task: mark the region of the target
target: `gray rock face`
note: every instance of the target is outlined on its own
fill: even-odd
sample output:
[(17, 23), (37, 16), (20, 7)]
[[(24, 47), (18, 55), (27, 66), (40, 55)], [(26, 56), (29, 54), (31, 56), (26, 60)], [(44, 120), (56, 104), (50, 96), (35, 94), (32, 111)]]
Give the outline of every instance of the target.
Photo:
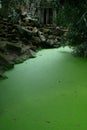
[(35, 19), (25, 17), (25, 19), (26, 20), (22, 21), (21, 25), (14, 25), (11, 23), (10, 23), (5, 19), (1, 19), (0, 22), (0, 28), (1, 26), (0, 33), (0, 76), (1, 74), (0, 78), (1, 77), (5, 78), (4, 77), (1, 72), (14, 67), (14, 64), (23, 62), (24, 61), (29, 58), (34, 58), (36, 57), (36, 53), (39, 48), (51, 48), (60, 47), (61, 34), (62, 36), (64, 32), (61, 28), (57, 28), (53, 26), (42, 26), (42, 28), (39, 24), (39, 27), (35, 26), (36, 23)]
[(46, 42), (46, 39), (43, 33), (39, 31), (38, 30), (38, 34), (41, 40), (41, 42)]

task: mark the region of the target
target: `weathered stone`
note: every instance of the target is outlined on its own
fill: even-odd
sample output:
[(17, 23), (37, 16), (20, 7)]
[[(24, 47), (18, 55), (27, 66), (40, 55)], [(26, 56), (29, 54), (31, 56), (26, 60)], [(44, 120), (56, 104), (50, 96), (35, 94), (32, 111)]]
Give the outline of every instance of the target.
[(29, 55), (24, 55), (26, 54), (19, 56), (15, 61), (16, 64), (22, 63), (27, 59), (29, 58)]
[(24, 27), (18, 26), (19, 33), (24, 37), (28, 38), (36, 34), (36, 32), (28, 29)]
[[(60, 28), (53, 27), (47, 26), (40, 26), (40, 28), (39, 29), (36, 25), (35, 27), (36, 21), (37, 20), (30, 18), (25, 17), (24, 19), (26, 19), (20, 24), (24, 26), (17, 25), (13, 25), (9, 23), (6, 22), (8, 21), (1, 22), (1, 19), (0, 21), (1, 25), (0, 34), (0, 70), (6, 70), (13, 67), (14, 65), (14, 63), (21, 63), (27, 59), (31, 58), (35, 58), (36, 56), (36, 52), (41, 48), (51, 48), (58, 47), (60, 46), (60, 42), (61, 36), (59, 33), (61, 32)], [(63, 30), (62, 31), (63, 33)]]
[(21, 63), (30, 58), (35, 58), (36, 57), (36, 53), (30, 49), (28, 50), (30, 51), (28, 51), (22, 55), (18, 57), (17, 58), (15, 61), (16, 65), (17, 64)]
[(26, 24), (29, 24), (33, 26), (37, 26), (35, 27), (39, 26), (39, 24), (38, 19), (34, 18), (33, 18), (28, 14), (24, 19)]
[(2, 67), (6, 69), (9, 68), (7, 69), (12, 68), (14, 67), (14, 63), (13, 62), (8, 60), (4, 54), (0, 53), (0, 65), (5, 67)]
[(57, 48), (60, 47), (60, 41), (59, 43), (57, 39), (48, 39), (46, 43), (48, 46), (49, 47), (53, 48)]
[(3, 52), (5, 51), (6, 44), (9, 42), (6, 41), (0, 41), (0, 51)]
[(49, 33), (50, 31), (51, 30), (47, 28), (43, 28), (40, 30), (44, 33)]
[(35, 51), (34, 51), (30, 49), (30, 58), (35, 58), (36, 56), (36, 55)]
[(18, 26), (18, 28), (20, 35), (21, 35), (28, 38), (28, 37), (32, 36), (32, 31), (31, 31), (24, 27)]
[(32, 30), (32, 32), (37, 33), (38, 31), (37, 27), (34, 27)]
[(2, 73), (0, 73), (0, 78), (3, 79), (8, 79), (8, 77)]
[(38, 16), (39, 20), (40, 23), (43, 24), (51, 24), (56, 25), (56, 19), (57, 15), (56, 4), (55, 5), (53, 0), (36, 0), (38, 1), (34, 2), (35, 7), (33, 7), (37, 9), (36, 15)]
[(46, 42), (46, 39), (42, 32), (38, 31), (38, 34), (41, 40), (41, 42)]
[(40, 45), (41, 41), (41, 39), (39, 37), (35, 36), (33, 36), (31, 40), (32, 40), (32, 44), (36, 45)]
[(28, 45), (23, 45), (22, 47), (21, 54), (23, 54), (27, 52), (30, 48), (30, 46)]
[(6, 46), (8, 50), (18, 52), (16, 53), (21, 53), (22, 48), (22, 44), (18, 43), (12, 43), (8, 42)]

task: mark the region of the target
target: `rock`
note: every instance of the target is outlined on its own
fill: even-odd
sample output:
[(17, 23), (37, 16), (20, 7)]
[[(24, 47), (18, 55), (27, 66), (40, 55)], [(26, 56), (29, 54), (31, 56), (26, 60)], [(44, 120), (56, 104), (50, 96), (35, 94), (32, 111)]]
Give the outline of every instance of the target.
[(34, 18), (29, 14), (22, 16), (22, 19), (20, 20), (20, 24), (27, 25), (36, 26), (36, 27), (40, 26), (38, 19), (34, 17)]
[(38, 31), (38, 34), (41, 40), (41, 42), (46, 42), (46, 39), (42, 32)]
[(29, 21), (29, 24), (30, 22), (32, 26), (34, 26), (38, 27), (39, 25), (38, 19), (33, 18), (29, 15), (24, 19), (27, 21)]
[(2, 73), (0, 73), (0, 78), (3, 79), (8, 79), (8, 77)]
[(14, 63), (20, 63), (24, 61), (29, 58), (35, 58), (37, 50), (41, 49), (42, 48), (50, 48), (59, 47), (60, 45), (61, 35), (63, 34), (64, 30), (62, 28), (46, 26), (40, 26), (37, 19), (34, 19), (30, 16), (25, 15), (23, 16), (23, 20), (24, 21), (20, 20), (20, 25), (18, 24), (17, 26), (16, 24), (14, 25), (6, 20), (4, 19), (0, 19), (0, 70), (5, 70), (14, 67)]
[(54, 47), (54, 40), (52, 39), (48, 39), (46, 43), (46, 44), (49, 48), (52, 47), (50, 48)]
[(21, 54), (23, 54), (27, 52), (28, 50), (29, 52), (30, 46), (28, 45), (23, 45), (22, 47)]
[(37, 52), (38, 49), (37, 46), (36, 46), (32, 44), (30, 47), (30, 49), (34, 51), (35, 52)]
[(60, 41), (59, 43), (57, 39), (48, 39), (46, 43), (48, 47), (55, 48), (61, 47), (60, 46)]
[(32, 36), (33, 35), (32, 31), (27, 29), (27, 28), (19, 26), (18, 25), (18, 29), (21, 36), (22, 35), (24, 37), (28, 38)]
[(22, 34), (22, 36), (27, 38), (28, 39), (34, 35), (36, 35), (37, 32), (34, 28), (33, 31), (26, 28), (28, 27), (25, 28), (25, 27), (18, 26), (18, 29), (21, 36)]
[(11, 61), (8, 60), (10, 59), (7, 59), (5, 55), (2, 53), (0, 53), (0, 65), (4, 67), (3, 68), (7, 69), (12, 68), (14, 67), (14, 63)]
[(16, 64), (23, 63), (27, 58), (28, 60), (29, 56), (24, 54), (24, 55), (19, 56), (15, 61)]
[(44, 33), (49, 33), (50, 31), (51, 30), (47, 28), (43, 28), (40, 30)]
[(32, 30), (32, 32), (37, 33), (38, 31), (37, 27), (34, 27)]
[(32, 39), (32, 44), (37, 45), (37, 46), (40, 45), (41, 41), (41, 39), (37, 36), (33, 36)]
[(30, 58), (35, 58), (36, 57), (36, 53), (32, 50), (30, 48)]
[(6, 41), (0, 41), (0, 50), (1, 52), (5, 52), (5, 48), (8, 42)]
[(35, 58), (36, 57), (36, 53), (30, 49), (28, 50), (30, 51), (28, 51), (22, 55), (18, 57), (17, 58), (15, 61), (16, 64), (22, 63), (26, 60), (30, 58)]
[(8, 50), (16, 53), (17, 51), (17, 53), (21, 53), (22, 48), (22, 44), (18, 43), (14, 43), (8, 42), (6, 46)]
[(47, 42), (48, 45), (53, 46), (54, 44), (54, 40), (52, 39), (48, 39)]
[(48, 35), (48, 39), (53, 39), (54, 37), (54, 35)]

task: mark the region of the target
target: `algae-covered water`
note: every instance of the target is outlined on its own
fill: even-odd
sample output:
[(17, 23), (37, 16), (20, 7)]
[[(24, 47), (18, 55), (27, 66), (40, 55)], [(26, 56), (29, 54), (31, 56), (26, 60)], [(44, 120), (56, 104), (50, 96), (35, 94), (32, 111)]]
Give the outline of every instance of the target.
[(87, 130), (87, 59), (81, 58), (76, 57), (72, 56), (71, 51), (68, 47), (64, 48), (56, 49), (44, 50), (40, 51), (37, 55), (37, 58), (26, 61), (22, 64), (16, 65), (14, 69), (7, 72), (6, 73), (6, 74), (9, 78), (5, 80), (1, 80), (0, 83), (0, 130)]

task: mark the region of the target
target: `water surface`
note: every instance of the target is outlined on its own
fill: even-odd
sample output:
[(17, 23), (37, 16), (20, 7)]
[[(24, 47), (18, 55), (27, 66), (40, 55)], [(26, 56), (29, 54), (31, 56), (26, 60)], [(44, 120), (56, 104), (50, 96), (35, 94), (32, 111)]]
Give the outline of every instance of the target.
[(54, 49), (44, 50), (40, 51), (37, 55), (37, 58), (28, 60), (26, 61), (22, 64), (16, 65), (14, 69), (7, 72), (6, 73), (6, 74), (9, 78), (6, 80), (1, 80), (0, 83), (0, 130), (87, 130), (87, 59), (78, 58), (73, 56), (72, 57), (71, 51), (72, 50), (67, 47), (66, 48)]

